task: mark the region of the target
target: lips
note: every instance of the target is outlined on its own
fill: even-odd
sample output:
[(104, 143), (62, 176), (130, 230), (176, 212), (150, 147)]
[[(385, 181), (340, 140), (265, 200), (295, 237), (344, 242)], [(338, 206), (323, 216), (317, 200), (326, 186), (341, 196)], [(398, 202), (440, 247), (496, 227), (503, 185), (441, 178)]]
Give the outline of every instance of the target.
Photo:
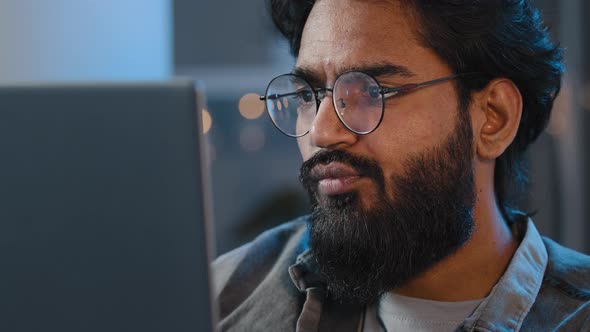
[(318, 191), (322, 194), (329, 196), (343, 194), (354, 190), (355, 185), (362, 177), (362, 175), (352, 167), (342, 163), (335, 162), (323, 165), (319, 165), (313, 168), (311, 172), (311, 178), (318, 183)]

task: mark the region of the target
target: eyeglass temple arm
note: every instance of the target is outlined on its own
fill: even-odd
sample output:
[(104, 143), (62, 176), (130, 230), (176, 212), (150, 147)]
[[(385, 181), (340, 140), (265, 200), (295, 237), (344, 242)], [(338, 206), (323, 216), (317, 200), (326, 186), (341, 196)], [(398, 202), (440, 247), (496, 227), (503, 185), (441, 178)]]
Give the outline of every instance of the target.
[(432, 80), (424, 82), (408, 84), (397, 87), (388, 88), (382, 89), (381, 93), (386, 94), (403, 91), (407, 91), (415, 89), (421, 87), (430, 85), (447, 81), (460, 77), (465, 76), (472, 75), (476, 75), (480, 73), (470, 73), (458, 74), (450, 76)]
[[(273, 100), (285, 97), (298, 95), (300, 93), (298, 92), (293, 92), (291, 93), (279, 94), (275, 94), (267, 96), (259, 96), (259, 100)], [(327, 90), (327, 92), (331, 92), (334, 90), (330, 88), (318, 88), (313, 90), (316, 94), (321, 92), (325, 93)]]
[(280, 94), (275, 94), (267, 96), (259, 96), (259, 100), (272, 100), (279, 99), (285, 97), (298, 95), (300, 93), (298, 92), (294, 92), (290, 93)]

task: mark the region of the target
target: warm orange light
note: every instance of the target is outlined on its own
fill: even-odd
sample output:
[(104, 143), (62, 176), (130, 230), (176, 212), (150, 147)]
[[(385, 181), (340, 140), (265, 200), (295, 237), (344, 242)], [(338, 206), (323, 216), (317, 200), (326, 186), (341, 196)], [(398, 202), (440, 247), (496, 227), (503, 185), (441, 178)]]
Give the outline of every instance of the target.
[(241, 97), (239, 104), (239, 111), (242, 116), (247, 119), (253, 120), (259, 118), (264, 112), (264, 102), (260, 100), (259, 96), (254, 93), (250, 93)]
[(202, 120), (203, 134), (207, 134), (211, 128), (212, 124), (212, 118), (210, 114), (207, 110), (203, 110), (202, 113)]

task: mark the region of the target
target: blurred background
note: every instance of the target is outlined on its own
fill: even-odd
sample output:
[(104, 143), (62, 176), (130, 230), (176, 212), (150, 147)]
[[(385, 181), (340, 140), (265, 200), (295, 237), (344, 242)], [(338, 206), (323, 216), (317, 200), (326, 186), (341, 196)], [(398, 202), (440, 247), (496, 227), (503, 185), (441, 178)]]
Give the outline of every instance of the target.
[[(285, 43), (273, 28), (264, 0), (86, 0), (1, 0), (0, 8), (0, 83), (19, 81), (154, 80), (178, 76), (188, 76), (205, 84), (208, 101), (203, 114), (213, 186), (217, 254), (221, 254), (250, 240), (262, 231), (309, 211), (308, 200), (297, 180), (300, 159), (295, 140), (284, 136), (275, 129), (257, 99), (270, 79), (291, 69), (294, 62)], [(566, 50), (567, 74), (548, 129), (529, 151), (530, 193), (521, 203), (528, 211), (537, 211), (534, 219), (541, 233), (577, 250), (590, 252), (590, 228), (586, 222), (589, 180), (585, 170), (589, 162), (586, 144), (589, 140), (586, 128), (590, 127), (590, 62), (584, 61), (590, 49), (590, 28), (582, 22), (590, 13), (590, 3), (582, 0), (534, 0), (535, 4), (540, 7), (553, 35)]]

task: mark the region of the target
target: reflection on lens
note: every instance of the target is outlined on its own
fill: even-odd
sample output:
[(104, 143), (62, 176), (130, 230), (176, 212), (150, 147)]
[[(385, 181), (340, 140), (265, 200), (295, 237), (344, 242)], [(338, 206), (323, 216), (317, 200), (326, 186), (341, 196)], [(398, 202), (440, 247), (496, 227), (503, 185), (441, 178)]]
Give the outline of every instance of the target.
[[(275, 78), (269, 85), (266, 92), (266, 102), (268, 111), (271, 119), (277, 128), (287, 135), (294, 137), (298, 137), (304, 135), (308, 132), (316, 112), (316, 106), (312, 88), (306, 81), (294, 75), (288, 74)], [(277, 103), (275, 108), (274, 102)]]
[(350, 72), (342, 75), (337, 79), (334, 85), (334, 95), (335, 107), (338, 115), (343, 124), (351, 130), (359, 134), (366, 134), (376, 129), (380, 122), (383, 114), (383, 95), (380, 93), (381, 89), (378, 83), (369, 75), (359, 72)]

